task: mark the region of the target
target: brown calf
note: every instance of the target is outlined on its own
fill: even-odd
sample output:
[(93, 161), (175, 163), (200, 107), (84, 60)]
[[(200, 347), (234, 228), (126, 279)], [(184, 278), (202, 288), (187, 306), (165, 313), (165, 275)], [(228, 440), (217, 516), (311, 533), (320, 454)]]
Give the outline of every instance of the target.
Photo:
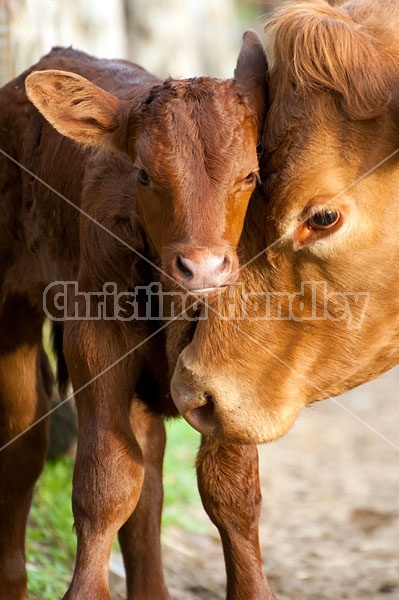
[[(0, 470), (0, 597), (4, 600), (22, 600), (26, 594), (26, 574), (24, 562), (24, 533), (33, 487), (43, 465), (46, 449), (46, 421), (35, 422), (46, 414), (52, 379), (42, 344), (43, 290), (47, 312), (65, 323), (63, 330), (65, 355), (75, 392), (79, 423), (78, 447), (74, 479), (73, 506), (78, 542), (78, 554), (73, 580), (66, 599), (108, 600), (108, 562), (114, 536), (119, 533), (127, 571), (128, 599), (169, 599), (161, 570), (159, 536), (162, 495), (161, 471), (165, 434), (161, 415), (177, 414), (168, 392), (165, 340), (160, 322), (143, 318), (134, 321), (112, 312), (113, 300), (100, 297), (108, 282), (124, 295), (160, 279), (170, 286), (202, 291), (233, 282), (237, 265), (236, 249), (248, 201), (256, 182), (258, 128), (263, 119), (266, 63), (259, 40), (249, 33), (243, 43), (235, 80), (220, 81), (206, 78), (161, 82), (136, 65), (121, 61), (101, 61), (70, 49), (55, 49), (30, 70), (0, 90), (0, 405)], [(61, 135), (43, 119), (25, 95), (25, 78), (29, 97), (58, 131), (80, 142), (80, 146)], [(66, 288), (62, 281), (77, 282), (67, 299), (60, 300)], [(140, 318), (147, 305), (138, 298)], [(152, 296), (154, 314), (157, 310), (157, 300)]]
[(399, 255), (399, 3), (395, 0), (362, 0), (343, 2), (334, 7), (321, 0), (286, 5), (266, 26), (265, 44), (270, 65), (270, 103), (263, 140), (265, 152), (261, 162), (262, 193), (256, 193), (250, 204), (242, 240), (243, 262), (249, 264), (240, 272), (241, 285), (222, 294), (220, 304), (213, 303), (207, 320), (199, 321), (192, 341), (180, 355), (172, 383), (172, 395), (179, 410), (196, 429), (213, 438), (239, 443), (268, 442), (286, 433), (301, 409), (315, 401), (334, 396), (373, 378), (399, 362), (399, 303), (398, 289)]

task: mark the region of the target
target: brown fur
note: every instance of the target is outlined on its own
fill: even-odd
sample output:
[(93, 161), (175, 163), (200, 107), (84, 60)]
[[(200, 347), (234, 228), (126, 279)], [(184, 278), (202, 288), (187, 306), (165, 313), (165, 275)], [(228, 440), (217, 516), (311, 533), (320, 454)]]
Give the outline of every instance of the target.
[[(399, 175), (399, 95), (398, 39), (399, 7), (396, 1), (352, 0), (334, 8), (321, 0), (288, 4), (265, 28), (273, 37), (266, 44), (272, 60), (270, 87), (271, 106), (266, 121), (261, 175), (264, 182), (263, 194), (256, 192), (248, 212), (242, 240), (244, 259), (250, 262), (240, 274), (248, 295), (248, 318), (239, 321), (219, 319), (234, 305), (238, 313), (242, 306), (242, 291), (229, 293), (207, 320), (199, 322), (192, 341), (181, 355), (172, 382), (173, 397), (181, 413), (199, 430), (234, 442), (257, 443), (278, 438), (290, 428), (300, 410), (312, 402), (338, 394), (377, 376), (399, 362), (399, 309), (396, 289), (399, 266), (399, 239), (397, 235)], [(277, 319), (277, 296), (271, 300), (272, 318), (254, 320), (257, 313), (265, 314), (265, 293), (300, 293), (302, 282), (326, 282), (329, 292), (369, 292), (369, 303), (358, 328), (348, 328), (348, 320), (321, 319), (325, 295), (319, 290), (314, 306), (319, 320), (308, 319), (312, 309), (312, 295), (308, 289), (293, 305), (299, 318)], [(329, 231), (316, 230), (309, 225), (309, 218), (322, 207), (339, 211), (339, 222)], [(348, 296), (353, 319), (360, 319), (362, 305)], [(345, 306), (337, 296), (328, 302), (330, 310)], [(281, 315), (288, 317), (289, 303), (282, 300)]]
[[(256, 145), (265, 104), (263, 92), (267, 65), (259, 41), (250, 36), (244, 43), (236, 80), (221, 81), (206, 79), (161, 82), (136, 65), (121, 61), (102, 61), (70, 49), (55, 49), (30, 70), (0, 89), (0, 333), (0, 396), (2, 412), (0, 423), (0, 526), (3, 534), (0, 546), (0, 597), (4, 600), (22, 600), (26, 594), (26, 573), (24, 563), (24, 533), (33, 487), (42, 467), (46, 451), (45, 414), (52, 381), (41, 343), (43, 319), (43, 289), (53, 281), (78, 281), (79, 292), (101, 292), (104, 282), (114, 282), (122, 293), (161, 279), (171, 287), (193, 284), (176, 271), (176, 257), (196, 257), (200, 287), (233, 281), (236, 249), (249, 197), (256, 181)], [(165, 600), (170, 598), (161, 572), (159, 531), (162, 502), (161, 472), (165, 435), (161, 416), (178, 414), (169, 396), (164, 334), (157, 321), (68, 320), (63, 328), (65, 358), (75, 391), (79, 429), (73, 492), (73, 507), (78, 543), (76, 569), (65, 599), (109, 600), (108, 565), (113, 539), (119, 531), (126, 566), (129, 600)], [(208, 257), (223, 252), (228, 266), (215, 280)], [(79, 142), (79, 146), (59, 133), (45, 121), (24, 93), (25, 80), (29, 96), (60, 132)], [(85, 308), (85, 299), (69, 297), (69, 316), (77, 305)], [(259, 561), (251, 576), (264, 580)], [(98, 297), (91, 297), (91, 315), (98, 311)], [(62, 324), (57, 324), (56, 344), (60, 350)], [(229, 552), (226, 558), (233, 566), (241, 557)], [(143, 169), (150, 175), (150, 183), (139, 178)], [(57, 289), (47, 300), (55, 302)], [(40, 422), (23, 432), (40, 417)]]
[[(399, 362), (399, 305), (397, 287), (399, 268), (399, 154), (399, 67), (398, 54), (399, 6), (396, 0), (354, 0), (327, 4), (321, 0), (288, 3), (266, 26), (266, 47), (271, 66), (269, 97), (271, 102), (265, 125), (263, 143), (265, 150), (261, 163), (262, 192), (256, 191), (249, 205), (242, 240), (243, 263), (249, 262), (239, 275), (245, 287), (227, 291), (218, 303), (211, 303), (207, 319), (199, 321), (192, 339), (178, 359), (171, 387), (174, 401), (189, 423), (210, 439), (238, 444), (254, 444), (273, 440), (287, 433), (301, 409), (316, 401), (338, 394), (376, 377)], [(348, 320), (322, 319), (326, 291), (319, 289), (314, 300), (308, 287), (292, 304), (297, 319), (290, 318), (287, 294), (300, 293), (302, 282), (325, 282), (330, 293), (369, 292), (369, 302), (361, 321), (362, 306), (352, 297), (348, 305), (359, 327), (348, 328)], [(322, 208), (337, 211), (340, 219), (330, 230), (313, 229), (310, 218)], [(343, 310), (343, 297), (335, 295), (328, 301), (329, 310)], [(177, 346), (170, 336), (170, 356), (185, 338), (181, 329), (175, 332)], [(232, 312), (241, 316), (245, 296), (248, 316), (238, 321), (227, 317)], [(254, 495), (258, 476), (252, 472), (246, 483)], [(271, 298), (269, 316), (259, 320), (256, 315), (265, 315), (268, 293), (280, 294)], [(314, 309), (319, 319), (310, 318)]]
[(296, 95), (305, 102), (315, 90), (333, 92), (337, 97), (347, 115), (351, 118), (368, 118), (382, 111), (390, 99), (389, 75), (395, 64), (397, 53), (396, 41), (392, 33), (379, 26), (380, 21), (375, 25), (372, 18), (363, 21), (363, 15), (352, 15), (344, 8), (334, 8), (328, 5), (322, 0), (313, 0), (283, 7), (266, 26), (266, 32), (273, 43), (274, 61), (272, 74), (278, 74), (278, 84), (274, 87), (280, 98), (275, 101), (279, 104), (287, 102), (287, 92), (294, 90)]

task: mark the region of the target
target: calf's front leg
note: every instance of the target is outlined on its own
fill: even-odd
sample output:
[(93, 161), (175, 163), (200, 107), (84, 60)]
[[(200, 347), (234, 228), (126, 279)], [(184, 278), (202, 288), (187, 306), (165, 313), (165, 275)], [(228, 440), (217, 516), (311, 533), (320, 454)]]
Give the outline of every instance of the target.
[(211, 437), (203, 437), (197, 459), (197, 468), (198, 486), (204, 507), (208, 515), (219, 531), (221, 537), (225, 559), (227, 579), (227, 600), (276, 600), (270, 588), (263, 570), (259, 541), (258, 527), (261, 505), (261, 496), (258, 469), (258, 455), (256, 446), (249, 446), (226, 444)]
[(110, 600), (108, 579), (109, 561), (113, 541), (118, 531), (134, 511), (140, 495), (144, 477), (144, 469), (142, 453), (133, 433), (129, 419), (130, 401), (132, 397), (132, 379), (136, 366), (130, 357), (125, 358), (104, 372), (104, 370), (123, 356), (125, 349), (117, 347), (115, 340), (121, 339), (117, 332), (107, 332), (104, 327), (99, 337), (93, 323), (81, 325), (74, 323), (65, 334), (65, 350), (75, 394), (79, 425), (77, 451), (73, 484), (73, 511), (78, 542), (75, 568), (72, 582), (63, 600)]
[(127, 600), (171, 600), (164, 578), (162, 566), (160, 537), (161, 533), (161, 517), (163, 501), (162, 469), (166, 438), (164, 423), (162, 417), (149, 412), (140, 401), (135, 401), (132, 406), (131, 417), (132, 427), (143, 454), (145, 469), (144, 481), (139, 501), (135, 510), (119, 532), (119, 540), (125, 565), (127, 585)]

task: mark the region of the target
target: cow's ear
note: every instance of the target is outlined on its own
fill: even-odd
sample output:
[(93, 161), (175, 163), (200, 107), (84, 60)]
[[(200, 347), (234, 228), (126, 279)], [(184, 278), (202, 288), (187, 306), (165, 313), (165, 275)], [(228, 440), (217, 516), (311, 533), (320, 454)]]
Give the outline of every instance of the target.
[(95, 147), (116, 147), (123, 150), (125, 142), (122, 137), (124, 114), (123, 103), (111, 93), (107, 92), (81, 76), (73, 73), (56, 70), (34, 71), (26, 79), (25, 84), (27, 96), (49, 123), (60, 133), (86, 146)]
[(253, 30), (247, 30), (244, 34), (235, 72), (235, 82), (243, 88), (248, 99), (254, 110), (255, 115), (260, 129), (263, 125), (268, 102), (268, 64), (265, 51), (257, 33)]

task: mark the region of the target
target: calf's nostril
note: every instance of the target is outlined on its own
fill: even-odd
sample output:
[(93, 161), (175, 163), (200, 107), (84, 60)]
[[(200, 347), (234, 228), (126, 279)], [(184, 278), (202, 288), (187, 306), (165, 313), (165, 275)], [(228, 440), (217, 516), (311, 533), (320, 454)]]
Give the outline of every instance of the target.
[(182, 255), (178, 255), (176, 259), (176, 265), (177, 269), (184, 278), (188, 280), (192, 278), (193, 276), (193, 272), (187, 265), (187, 259), (185, 259)]
[(217, 252), (218, 248), (190, 248), (188, 249), (182, 249), (174, 254), (169, 264), (170, 273), (176, 281), (188, 289), (195, 290), (202, 290), (220, 287), (233, 282), (237, 279), (236, 271), (238, 266), (238, 260), (234, 252), (227, 249), (223, 248), (221, 252)]
[(230, 270), (232, 263), (232, 262), (229, 256), (227, 255), (225, 255), (223, 262), (220, 269), (222, 273), (224, 273)]

